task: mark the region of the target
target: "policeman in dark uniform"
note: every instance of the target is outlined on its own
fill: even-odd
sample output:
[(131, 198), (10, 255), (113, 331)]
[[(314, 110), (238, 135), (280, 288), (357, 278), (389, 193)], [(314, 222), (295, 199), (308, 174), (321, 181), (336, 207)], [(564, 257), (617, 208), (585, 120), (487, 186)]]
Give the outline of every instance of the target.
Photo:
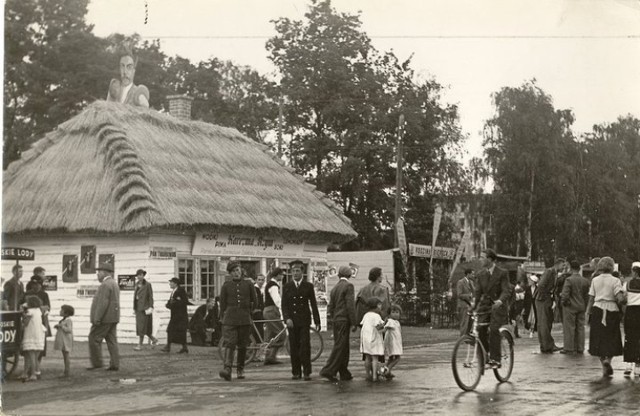
[(292, 374), (292, 379), (297, 380), (304, 376), (305, 381), (311, 380), (312, 369), (311, 364), (310, 335), (311, 315), (312, 313), (315, 327), (319, 332), (321, 325), (313, 283), (302, 281), (303, 273), (303, 263), (298, 260), (290, 263), (293, 281), (286, 283), (283, 289), (282, 306), (283, 317), (289, 329), (289, 340), (291, 356)]
[(251, 312), (257, 303), (256, 293), (251, 281), (242, 279), (240, 263), (233, 261), (226, 267), (233, 280), (225, 282), (221, 289), (220, 298), (220, 313), (222, 317), (221, 321), (223, 326), (223, 340), (225, 348), (224, 361), (224, 368), (219, 372), (219, 376), (230, 382), (235, 349), (238, 348), (237, 365), (237, 379), (244, 379), (244, 365), (246, 354), (246, 349), (250, 342), (251, 324)]

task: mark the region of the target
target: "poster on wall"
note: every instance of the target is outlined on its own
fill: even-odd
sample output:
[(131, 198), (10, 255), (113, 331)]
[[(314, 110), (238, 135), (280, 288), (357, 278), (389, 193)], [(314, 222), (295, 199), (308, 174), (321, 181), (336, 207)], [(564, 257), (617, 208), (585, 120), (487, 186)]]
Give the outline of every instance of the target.
[(95, 274), (96, 252), (96, 246), (81, 246), (80, 271), (83, 274)]
[(327, 295), (326, 291), (327, 285), (327, 281), (330, 271), (329, 267), (326, 261), (312, 261), (310, 264), (310, 270), (311, 282), (313, 283), (317, 301), (319, 305), (327, 305)]
[(43, 281), (43, 287), (45, 291), (57, 291), (57, 276), (53, 275), (45, 275)]
[(113, 254), (100, 254), (98, 257), (98, 264), (110, 264), (113, 268), (114, 272), (115, 270), (115, 255)]
[(118, 284), (121, 291), (135, 291), (136, 275), (118, 275)]
[(62, 264), (62, 281), (66, 283), (78, 283), (78, 255), (63, 255)]

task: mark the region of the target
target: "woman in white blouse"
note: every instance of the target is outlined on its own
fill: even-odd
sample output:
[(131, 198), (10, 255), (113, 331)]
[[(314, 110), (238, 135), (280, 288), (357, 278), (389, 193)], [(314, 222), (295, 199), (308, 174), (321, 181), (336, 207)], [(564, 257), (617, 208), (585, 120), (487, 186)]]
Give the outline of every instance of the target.
[(614, 356), (619, 356), (623, 354), (620, 326), (622, 315), (618, 305), (625, 301), (621, 280), (611, 275), (614, 268), (614, 260), (610, 257), (602, 257), (598, 263), (597, 271), (601, 273), (592, 280), (589, 292), (589, 300), (586, 312), (586, 317), (591, 327), (589, 342), (589, 353), (593, 356), (599, 356), (603, 371), (603, 377), (611, 377), (614, 373), (610, 362)]
[(640, 377), (640, 262), (635, 262), (632, 268), (632, 278), (623, 285), (623, 289), (626, 295), (627, 304), (624, 316), (624, 330), (625, 334), (624, 351), (623, 357), (628, 366), (624, 373), (624, 377), (631, 377), (635, 363), (635, 376)]

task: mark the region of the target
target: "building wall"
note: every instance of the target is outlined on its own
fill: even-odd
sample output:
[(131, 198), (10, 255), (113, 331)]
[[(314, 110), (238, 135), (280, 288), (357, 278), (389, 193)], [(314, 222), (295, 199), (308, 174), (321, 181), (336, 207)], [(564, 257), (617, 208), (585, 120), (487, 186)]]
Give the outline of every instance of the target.
[[(62, 281), (62, 255), (73, 254), (80, 258), (80, 248), (84, 245), (95, 245), (97, 254), (115, 254), (114, 279), (121, 275), (134, 275), (137, 269), (147, 270), (146, 280), (153, 285), (154, 299), (154, 331), (162, 343), (166, 340), (166, 328), (171, 314), (165, 306), (170, 294), (169, 279), (178, 275), (178, 258), (188, 258), (216, 260), (220, 267), (216, 274), (216, 295), (227, 276), (225, 263), (230, 260), (242, 260), (242, 257), (191, 256), (195, 232), (184, 233), (153, 233), (149, 235), (83, 236), (64, 235), (31, 237), (27, 236), (6, 236), (2, 246), (24, 247), (35, 250), (35, 260), (20, 262), (24, 270), (22, 281), (26, 285), (32, 275), (33, 268), (37, 266), (44, 267), (47, 275), (57, 275), (57, 291), (48, 291), (52, 307), (50, 319), (52, 325), (57, 322), (61, 304), (69, 304), (75, 308), (74, 325), (74, 339), (79, 340), (86, 340), (90, 327), (89, 319), (92, 296), (83, 296), (78, 293), (79, 288), (97, 288), (99, 284), (96, 274), (82, 274), (78, 267), (78, 283), (66, 283)], [(121, 290), (120, 295), (121, 320), (118, 326), (118, 338), (120, 343), (138, 343), (138, 338), (135, 332), (135, 316), (133, 312), (133, 299), (134, 291)], [(302, 260), (317, 264), (326, 264), (326, 248), (328, 244), (308, 244), (305, 249)], [(151, 258), (150, 251), (159, 247), (175, 249), (176, 258)], [(2, 284), (11, 277), (11, 269), (16, 261), (1, 261)], [(320, 305), (322, 327), (326, 330), (326, 306)], [(204, 300), (197, 299), (188, 309), (191, 314)], [(265, 259), (258, 259), (262, 268), (266, 263)]]

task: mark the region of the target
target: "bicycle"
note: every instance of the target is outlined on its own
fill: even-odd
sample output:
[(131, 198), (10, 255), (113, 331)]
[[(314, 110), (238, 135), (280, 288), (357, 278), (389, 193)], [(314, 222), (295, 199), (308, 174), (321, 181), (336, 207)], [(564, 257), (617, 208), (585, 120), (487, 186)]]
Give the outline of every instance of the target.
[[(284, 320), (252, 320), (252, 330), (251, 341), (247, 349), (245, 364), (255, 361), (263, 361), (266, 353), (272, 346), (276, 340), (284, 336), (284, 343), (287, 353), (290, 354), (290, 347), (288, 339), (288, 331)], [(324, 347), (324, 342), (321, 334), (314, 327), (310, 327), (310, 338), (311, 362), (316, 361), (322, 354)], [(261, 333), (257, 330), (256, 323), (267, 323), (270, 322), (279, 322), (283, 323), (283, 329), (274, 337), (267, 341), (263, 340)], [(224, 343), (220, 339), (218, 350), (220, 358), (224, 360)], [(258, 340), (253, 339), (257, 336)]]
[[(484, 326), (488, 326), (490, 323), (478, 323), (478, 316), (489, 314), (492, 312), (480, 313), (473, 311), (470, 315), (473, 322), (471, 331), (459, 338), (454, 347), (451, 362), (454, 378), (459, 387), (465, 391), (471, 391), (475, 389), (486, 369), (489, 369), (486, 363), (488, 362), (488, 353), (480, 341), (478, 328)], [(500, 328), (501, 350), (501, 359), (498, 368), (493, 368), (494, 375), (500, 383), (508, 381), (512, 373), (514, 362), (514, 345), (513, 336), (508, 328), (504, 326)]]

